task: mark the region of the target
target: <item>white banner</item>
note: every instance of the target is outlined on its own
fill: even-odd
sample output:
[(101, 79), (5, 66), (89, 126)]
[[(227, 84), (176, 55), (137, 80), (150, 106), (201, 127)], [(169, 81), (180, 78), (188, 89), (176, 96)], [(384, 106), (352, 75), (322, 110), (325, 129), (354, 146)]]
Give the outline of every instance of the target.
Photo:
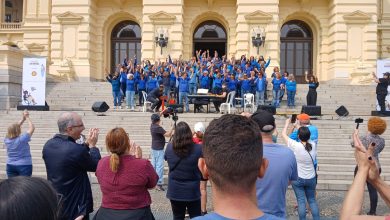
[(23, 73), (22, 96), (22, 105), (30, 105), (45, 106), (45, 99), (46, 77), (46, 58), (23, 58)]
[[(378, 78), (383, 78), (383, 74), (386, 72), (390, 72), (390, 59), (386, 59), (382, 60), (377, 60), (377, 69), (376, 74)], [(386, 111), (390, 111), (390, 87), (388, 87), (388, 94), (386, 97), (386, 101), (385, 103), (386, 107)], [(378, 103), (378, 101), (376, 101), (376, 110), (379, 111), (380, 111), (380, 107)]]

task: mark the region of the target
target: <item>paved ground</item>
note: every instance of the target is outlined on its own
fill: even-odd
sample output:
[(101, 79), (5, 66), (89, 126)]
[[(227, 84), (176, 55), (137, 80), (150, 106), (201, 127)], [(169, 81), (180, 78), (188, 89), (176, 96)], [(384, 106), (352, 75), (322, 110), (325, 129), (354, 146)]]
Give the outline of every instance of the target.
[[(321, 214), (321, 219), (328, 220), (334, 220), (338, 219), (339, 211), (341, 207), (346, 192), (342, 191), (318, 191), (317, 198)], [(153, 201), (152, 206), (152, 210), (157, 220), (167, 220), (172, 219), (171, 209), (169, 201), (166, 197), (166, 192), (160, 192), (155, 190), (151, 190), (150, 193)], [(293, 209), (296, 203), (296, 199), (293, 191), (290, 188), (287, 193), (287, 205), (288, 219), (294, 220), (298, 219), (297, 212)], [(93, 184), (92, 188), (94, 196), (95, 206), (95, 210), (100, 206), (101, 200), (101, 192), (98, 184)], [(379, 199), (377, 214), (381, 215), (390, 214), (390, 209), (386, 205), (382, 199)], [(369, 198), (367, 192), (365, 196), (365, 201), (363, 207), (363, 213), (367, 212), (369, 208)], [(211, 196), (210, 187), (208, 187), (208, 210), (209, 212), (213, 210), (211, 203)]]

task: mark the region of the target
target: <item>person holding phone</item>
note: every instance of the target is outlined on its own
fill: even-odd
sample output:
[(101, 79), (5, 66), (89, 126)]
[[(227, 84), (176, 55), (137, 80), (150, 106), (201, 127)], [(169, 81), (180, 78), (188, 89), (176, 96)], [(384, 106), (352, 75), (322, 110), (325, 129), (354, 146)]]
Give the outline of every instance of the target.
[[(379, 155), (385, 147), (385, 140), (381, 136), (385, 131), (387, 127), (386, 121), (378, 117), (372, 117), (368, 120), (367, 127), (368, 131), (366, 135), (360, 137), (361, 142), (365, 148), (367, 150), (371, 142), (374, 147), (373, 155), (377, 163), (379, 174), (381, 173), (381, 166), (379, 162)], [(376, 211), (378, 200), (378, 194), (376, 189), (371, 183), (367, 182), (367, 188), (369, 193), (370, 203), (370, 209), (367, 215), (376, 215)], [(358, 171), (358, 166), (355, 166), (354, 177)]]

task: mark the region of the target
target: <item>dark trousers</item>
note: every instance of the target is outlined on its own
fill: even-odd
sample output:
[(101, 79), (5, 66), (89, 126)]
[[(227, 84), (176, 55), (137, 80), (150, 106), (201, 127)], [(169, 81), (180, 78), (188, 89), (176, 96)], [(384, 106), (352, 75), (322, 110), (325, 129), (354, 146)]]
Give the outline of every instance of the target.
[(188, 213), (191, 219), (201, 215), (201, 203), (200, 198), (199, 200), (193, 201), (180, 201), (170, 200), (173, 214), (173, 219), (176, 220), (184, 220), (186, 210), (188, 210)]
[(213, 99), (212, 101), (217, 112), (218, 111), (219, 112), (220, 111), (220, 107), (223, 102), (223, 100), (221, 99)]
[(127, 84), (125, 83), (121, 83), (121, 90), (123, 95), (122, 98), (126, 97), (126, 92)]
[(149, 100), (152, 104), (151, 108), (153, 111), (156, 107), (157, 112), (158, 111), (162, 104), (162, 101), (160, 99), (152, 97), (148, 97), (148, 102)]
[(379, 111), (384, 112), (386, 111), (385, 101), (387, 94), (377, 94), (377, 100), (381, 110)]
[[(372, 186), (369, 182), (365, 182), (367, 183), (367, 188), (369, 193), (370, 203), (370, 209), (369, 213), (371, 214), (375, 214), (376, 212), (378, 201), (378, 195), (377, 191), (373, 185)], [(356, 166), (354, 171), (354, 175), (355, 177), (358, 170), (358, 166)], [(379, 175), (381, 172), (381, 167), (379, 170)]]
[(31, 176), (32, 174), (32, 165), (13, 165), (7, 164), (6, 166), (6, 170), (7, 176), (8, 178), (18, 176)]
[(312, 89), (310, 87), (306, 98), (307, 100), (307, 105), (310, 106), (316, 106), (317, 98), (317, 93), (315, 89)]

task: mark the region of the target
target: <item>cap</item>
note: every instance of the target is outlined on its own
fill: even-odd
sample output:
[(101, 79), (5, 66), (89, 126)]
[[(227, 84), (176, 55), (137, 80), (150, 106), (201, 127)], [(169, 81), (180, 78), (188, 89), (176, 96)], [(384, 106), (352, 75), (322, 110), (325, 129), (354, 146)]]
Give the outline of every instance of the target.
[(194, 126), (194, 131), (197, 132), (205, 133), (205, 128), (202, 122), (197, 122)]
[(302, 113), (303, 114), (299, 114), (297, 117), (298, 120), (310, 120), (310, 116), (308, 114)]
[(260, 130), (263, 132), (270, 132), (274, 130), (275, 128), (275, 119), (272, 114), (272, 113), (269, 112), (264, 110), (257, 110), (251, 117), (251, 119), (255, 121), (259, 126)]
[(154, 123), (158, 121), (160, 121), (160, 116), (157, 114), (153, 114), (152, 113), (151, 118), (152, 123)]

